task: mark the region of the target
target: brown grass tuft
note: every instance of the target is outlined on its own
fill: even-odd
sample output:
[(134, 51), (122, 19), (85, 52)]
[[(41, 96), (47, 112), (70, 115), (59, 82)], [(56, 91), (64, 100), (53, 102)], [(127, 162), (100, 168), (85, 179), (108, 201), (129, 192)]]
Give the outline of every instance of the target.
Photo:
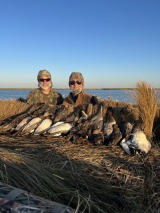
[(2, 120), (16, 114), (18, 114), (22, 112), (28, 108), (28, 104), (17, 100), (0, 100), (0, 107), (1, 111), (0, 116), (0, 120)]
[(152, 139), (152, 133), (154, 120), (157, 112), (158, 110), (158, 98), (156, 94), (155, 89), (150, 86), (147, 82), (141, 81), (136, 84), (136, 90), (132, 91), (131, 94), (131, 95), (134, 99), (137, 105), (139, 112), (139, 118), (142, 122), (144, 126), (143, 129), (148, 138)]

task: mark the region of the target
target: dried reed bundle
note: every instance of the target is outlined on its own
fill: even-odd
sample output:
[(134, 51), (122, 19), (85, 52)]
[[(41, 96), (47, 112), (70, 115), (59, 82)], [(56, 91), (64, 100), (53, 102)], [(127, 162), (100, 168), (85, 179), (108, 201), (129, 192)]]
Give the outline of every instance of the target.
[(140, 120), (142, 121), (144, 125), (144, 129), (143, 129), (148, 138), (150, 138), (151, 139), (153, 135), (152, 133), (153, 129), (153, 125), (156, 113), (158, 109), (158, 98), (156, 95), (155, 89), (150, 86), (147, 82), (141, 81), (136, 84), (136, 88), (135, 90), (131, 92), (131, 95), (134, 99), (137, 104), (137, 108), (138, 106)]
[(17, 100), (0, 100), (0, 107), (1, 111), (0, 116), (0, 120), (2, 120), (16, 114), (20, 113), (28, 108), (28, 104)]

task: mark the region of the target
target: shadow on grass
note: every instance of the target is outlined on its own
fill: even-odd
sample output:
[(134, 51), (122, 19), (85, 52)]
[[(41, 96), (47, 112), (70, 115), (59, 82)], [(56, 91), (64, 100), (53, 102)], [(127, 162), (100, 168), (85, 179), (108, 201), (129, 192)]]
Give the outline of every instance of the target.
[(44, 137), (34, 137), (30, 136), (26, 137), (19, 137), (15, 138), (7, 136), (1, 136), (0, 139), (0, 157), (0, 168), (1, 172), (0, 176), (0, 180), (15, 187), (21, 188), (36, 195), (58, 202), (69, 205), (74, 208), (78, 208), (82, 212), (137, 212), (153, 212), (157, 208), (158, 196), (158, 181), (160, 174), (158, 168), (160, 165), (159, 161), (153, 162), (153, 157), (144, 161), (139, 158), (128, 156), (121, 152), (120, 147), (102, 147), (80, 146), (71, 143), (63, 138), (55, 139), (48, 139)]

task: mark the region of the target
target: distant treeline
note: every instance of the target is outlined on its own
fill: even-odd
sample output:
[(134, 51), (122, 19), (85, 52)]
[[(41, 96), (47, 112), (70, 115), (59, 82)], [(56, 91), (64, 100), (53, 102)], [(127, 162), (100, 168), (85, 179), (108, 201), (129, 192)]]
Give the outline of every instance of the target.
[[(86, 90), (134, 90), (134, 88), (83, 88)], [(36, 88), (34, 88), (0, 88), (0, 90), (32, 90)], [(52, 89), (59, 90), (69, 90), (69, 88), (54, 88)]]
[[(133, 90), (136, 88), (83, 88), (86, 90)], [(0, 88), (0, 90), (32, 90), (36, 88), (34, 88)], [(52, 89), (59, 90), (69, 90), (69, 88), (54, 88)], [(155, 88), (153, 89), (160, 90), (160, 88)]]

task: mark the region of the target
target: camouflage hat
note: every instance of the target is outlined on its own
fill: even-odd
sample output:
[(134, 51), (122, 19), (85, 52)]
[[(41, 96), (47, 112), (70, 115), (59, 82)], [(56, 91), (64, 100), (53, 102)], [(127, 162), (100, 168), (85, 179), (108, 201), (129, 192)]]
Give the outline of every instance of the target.
[(39, 79), (43, 76), (45, 76), (51, 78), (51, 75), (49, 71), (45, 70), (40, 70), (37, 76), (37, 79)]
[(84, 81), (83, 75), (79, 72), (72, 72), (69, 78), (69, 82), (70, 81), (77, 79), (81, 81), (81, 82), (85, 82)]

